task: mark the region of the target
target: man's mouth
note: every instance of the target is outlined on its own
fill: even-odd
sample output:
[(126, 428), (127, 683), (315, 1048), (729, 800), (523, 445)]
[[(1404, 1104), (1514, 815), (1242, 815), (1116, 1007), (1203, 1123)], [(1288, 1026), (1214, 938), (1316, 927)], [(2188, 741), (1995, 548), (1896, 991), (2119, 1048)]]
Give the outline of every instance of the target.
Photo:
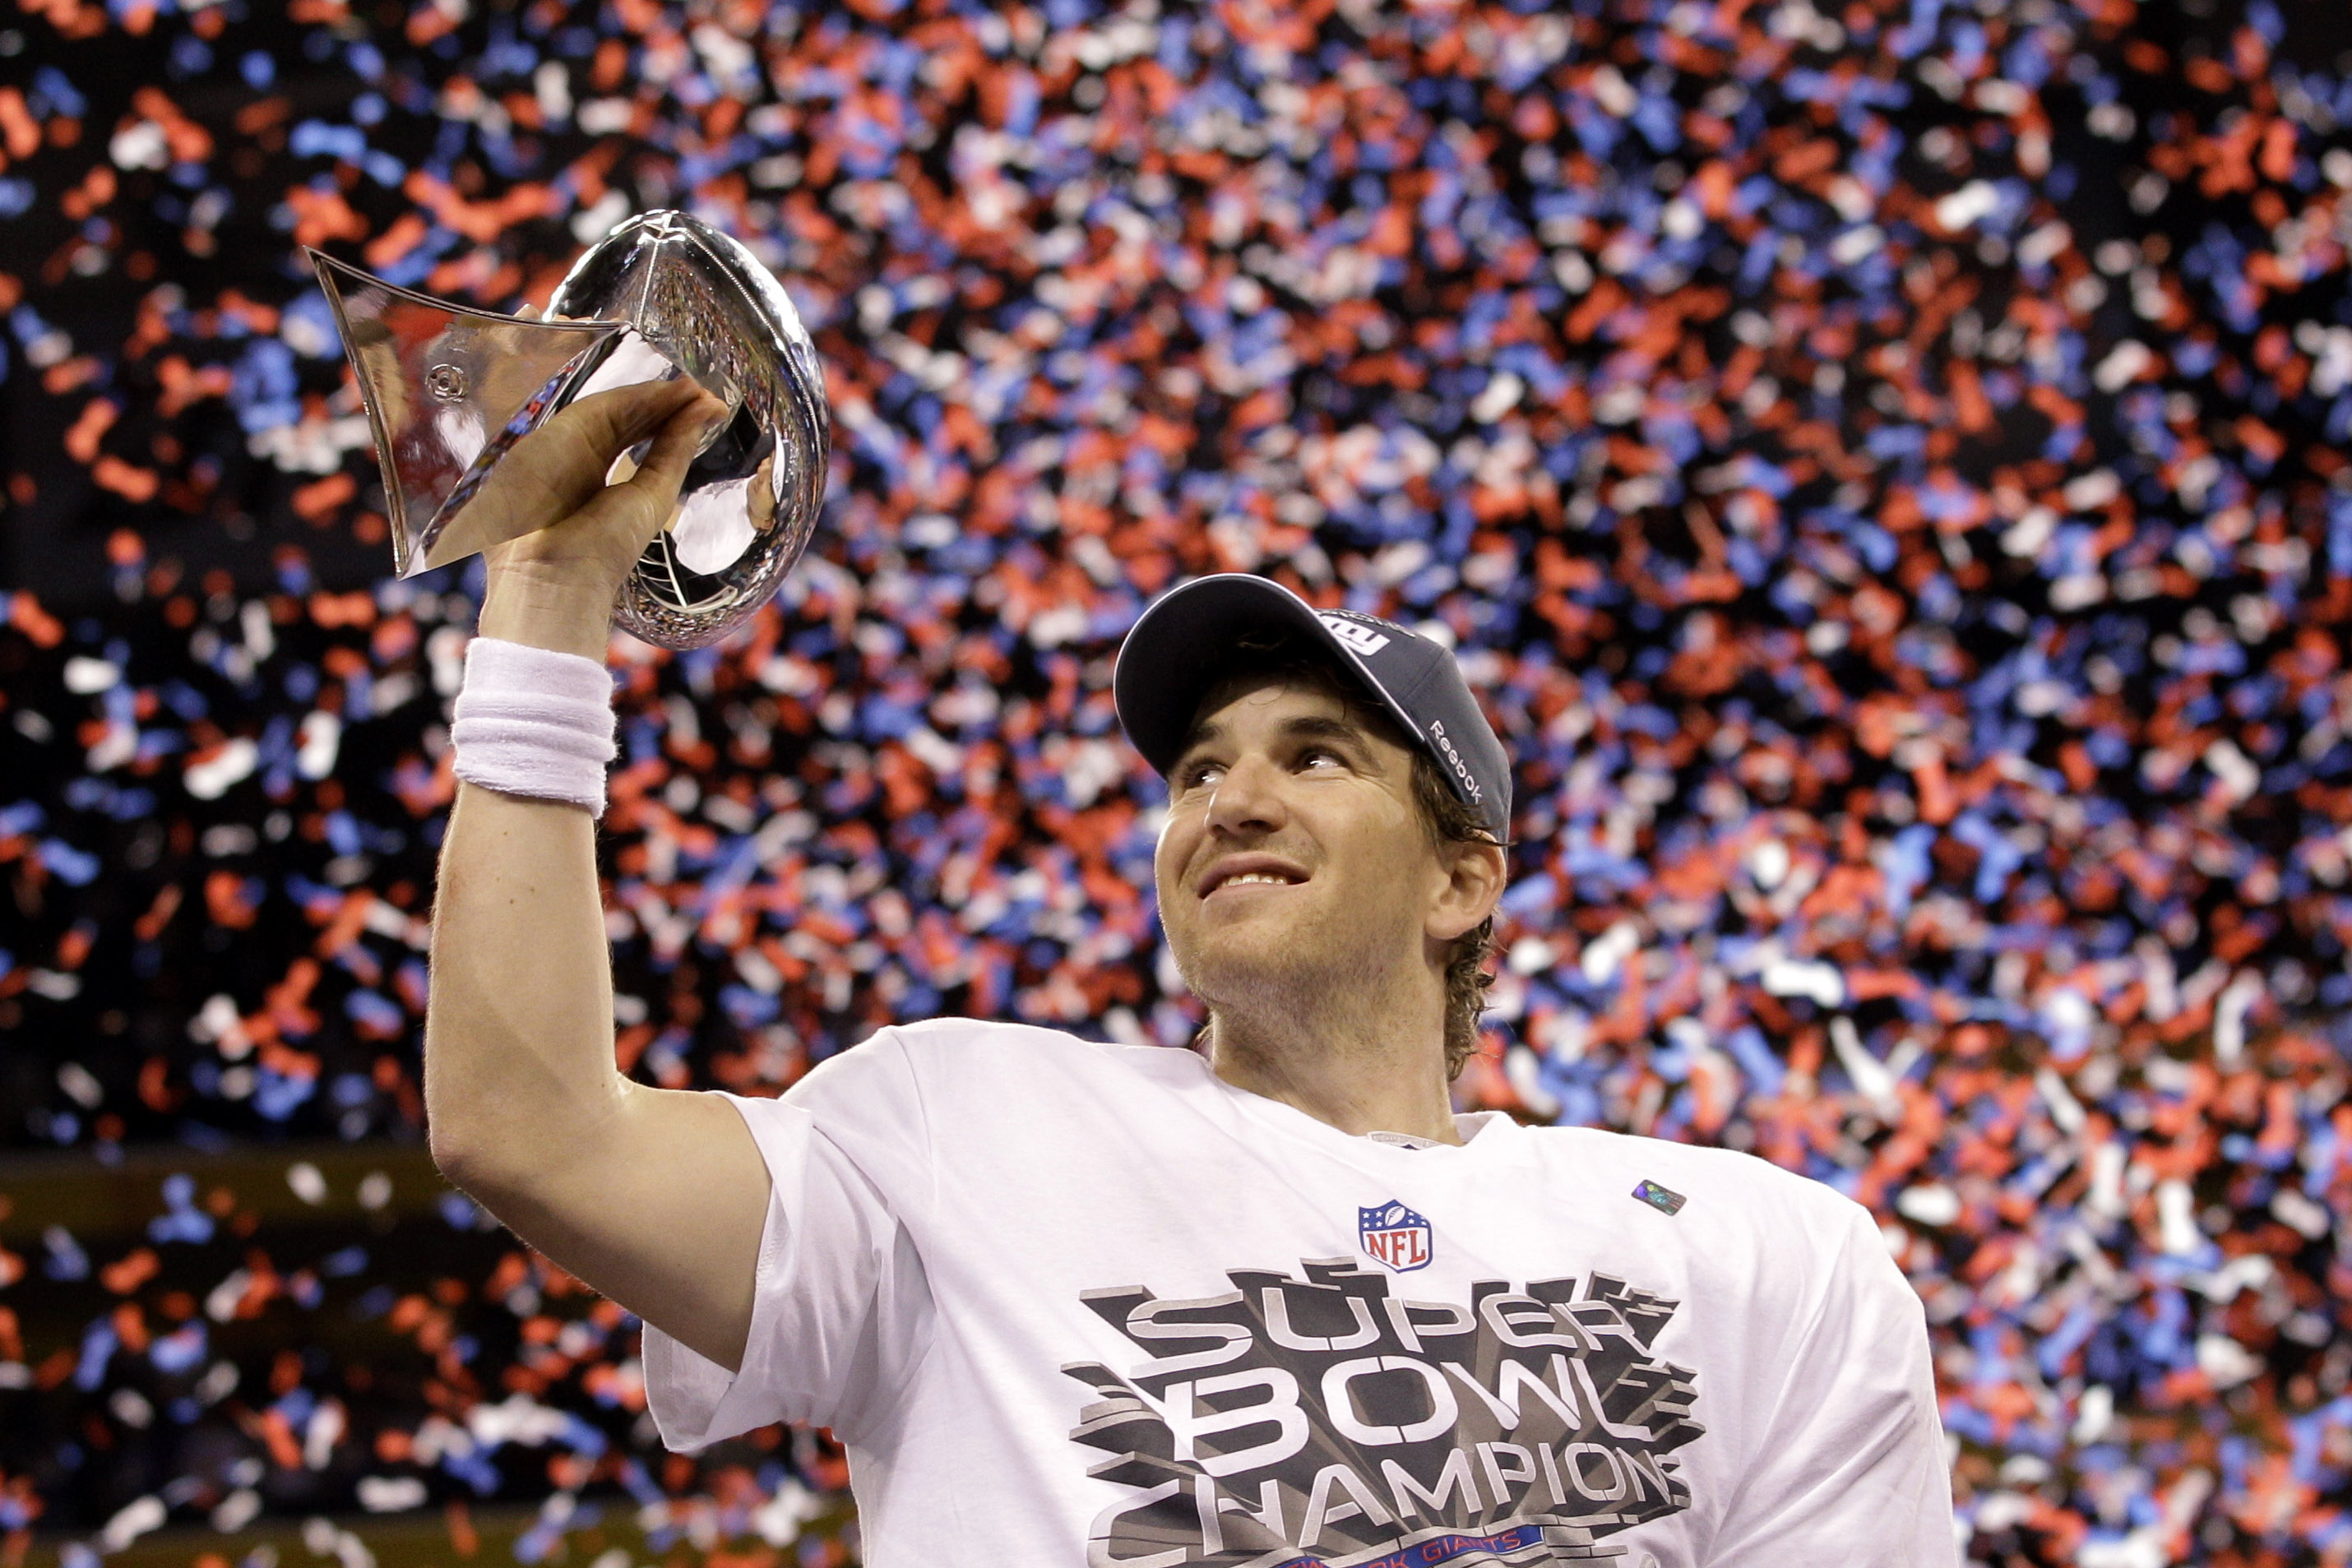
[(1224, 888), (1239, 886), (1286, 886), (1297, 884), (1307, 880), (1306, 873), (1286, 866), (1262, 863), (1213, 872), (1202, 883), (1202, 896), (1205, 897)]

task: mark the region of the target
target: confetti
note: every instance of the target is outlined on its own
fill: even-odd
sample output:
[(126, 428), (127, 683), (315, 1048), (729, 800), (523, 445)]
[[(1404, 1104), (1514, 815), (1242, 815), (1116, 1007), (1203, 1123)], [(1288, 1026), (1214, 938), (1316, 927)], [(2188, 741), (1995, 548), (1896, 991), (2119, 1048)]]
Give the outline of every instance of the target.
[[(1118, 736), (1108, 685), (1117, 641), (1152, 595), (1189, 573), (1255, 570), (1454, 644), (1517, 758), (1519, 812), (1488, 1048), (1460, 1082), (1465, 1103), (1749, 1149), (1867, 1203), (1928, 1312), (1968, 1549), (1980, 1562), (2338, 1561), (2351, 1551), (2352, 1325), (2345, 1320), (2351, 833), (2352, 77), (2269, 0), (2195, 19), (2131, 4), (1264, 6), (669, 5), (246, 9), (53, 1), (0, 30), (0, 372), (11, 400), (0, 685), (0, 1022), (11, 1040), (0, 1146), (89, 1148), (142, 1172), (150, 1207), (121, 1235), (0, 1215), (0, 1527), (111, 1551), (156, 1528), (440, 1509), (467, 1552), (475, 1505), (527, 1507), (509, 1544), (528, 1563), (625, 1513), (662, 1550), (739, 1540), (842, 1562), (843, 1458), (820, 1434), (771, 1431), (686, 1461), (653, 1443), (630, 1322), (517, 1247), (420, 1166), (417, 1051), (432, 860), (450, 789), (446, 727), (479, 570), (393, 583), (369, 435), (298, 247), (317, 245), (404, 284), (501, 308), (544, 299), (573, 253), (634, 210), (680, 204), (740, 235), (785, 279), (828, 364), (837, 452), (825, 528), (771, 613), (721, 649), (621, 652), (623, 751), (604, 838), (622, 1061), (647, 1082), (772, 1093), (887, 1021), (962, 1011), (1174, 1046), (1198, 1025), (1159, 946), (1147, 887), (1159, 789)], [(203, 1173), (292, 1140), (305, 1148), (232, 1183)]]

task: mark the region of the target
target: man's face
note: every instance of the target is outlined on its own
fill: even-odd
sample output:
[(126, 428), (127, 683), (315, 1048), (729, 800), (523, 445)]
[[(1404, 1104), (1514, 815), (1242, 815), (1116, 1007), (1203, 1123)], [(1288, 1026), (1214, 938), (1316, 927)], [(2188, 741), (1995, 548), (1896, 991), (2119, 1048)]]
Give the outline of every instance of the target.
[(1160, 913), (1172, 954), (1190, 988), (1213, 1007), (1297, 1000), (1297, 988), (1384, 984), (1399, 965), (1426, 965), (1426, 929), (1449, 881), (1446, 865), (1419, 818), (1412, 793), (1411, 753), (1368, 726), (1336, 695), (1311, 682), (1279, 678), (1213, 695), (1170, 776), (1171, 809), (1154, 860)]

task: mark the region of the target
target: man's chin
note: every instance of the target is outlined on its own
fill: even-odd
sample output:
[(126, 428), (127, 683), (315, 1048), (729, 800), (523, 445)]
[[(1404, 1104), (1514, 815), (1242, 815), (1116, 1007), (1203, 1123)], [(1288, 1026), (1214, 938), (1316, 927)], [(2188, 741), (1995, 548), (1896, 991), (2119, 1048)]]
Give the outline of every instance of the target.
[(1282, 941), (1282, 931), (1253, 922), (1236, 924), (1235, 928), (1194, 935), (1190, 941), (1171, 944), (1178, 968), (1191, 992), (1210, 1007), (1245, 1006), (1316, 983), (1321, 978), (1313, 965), (1301, 963), (1297, 945)]

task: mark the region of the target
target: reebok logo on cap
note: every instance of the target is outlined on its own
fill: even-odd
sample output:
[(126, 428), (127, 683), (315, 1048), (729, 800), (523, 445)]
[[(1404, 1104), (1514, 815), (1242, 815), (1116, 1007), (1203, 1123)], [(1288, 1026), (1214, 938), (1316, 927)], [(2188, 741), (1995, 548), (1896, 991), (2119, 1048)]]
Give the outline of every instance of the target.
[(1470, 803), (1476, 804), (1482, 800), (1482, 792), (1477, 779), (1447, 735), (1442, 720), (1433, 720), (1429, 726), (1431, 737), (1454, 771)]

